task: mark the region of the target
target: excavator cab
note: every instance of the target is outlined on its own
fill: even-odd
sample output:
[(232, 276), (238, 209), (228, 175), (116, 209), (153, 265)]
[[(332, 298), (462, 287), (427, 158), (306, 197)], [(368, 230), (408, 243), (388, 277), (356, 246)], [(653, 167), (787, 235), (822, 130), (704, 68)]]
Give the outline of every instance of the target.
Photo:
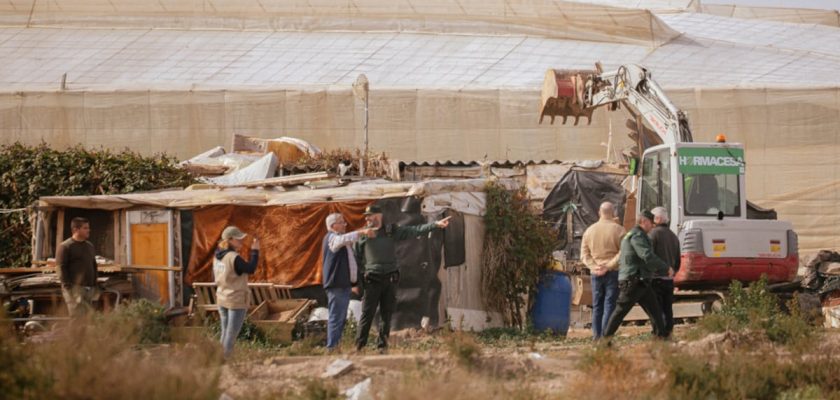
[(677, 223), (671, 228), (678, 232), (678, 225), (685, 221), (696, 219), (745, 219), (746, 200), (743, 195), (745, 190), (743, 148), (740, 144), (716, 143), (675, 143), (652, 147), (644, 152), (640, 179), (639, 202), (639, 209), (651, 209), (658, 206), (664, 207), (670, 212), (672, 222)]

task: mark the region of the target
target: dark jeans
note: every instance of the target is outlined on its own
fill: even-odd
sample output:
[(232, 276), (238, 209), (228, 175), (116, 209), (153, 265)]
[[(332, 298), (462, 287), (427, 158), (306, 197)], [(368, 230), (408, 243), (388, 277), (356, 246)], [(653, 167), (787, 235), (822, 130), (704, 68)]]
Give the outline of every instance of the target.
[(593, 337), (597, 339), (603, 336), (603, 332), (616, 305), (618, 294), (618, 271), (611, 271), (600, 277), (599, 276), (591, 275), (592, 305), (592, 325)]
[(672, 279), (653, 279), (653, 289), (656, 295), (663, 313), (665, 326), (665, 336), (670, 336), (673, 330), (674, 324), (673, 312), (674, 292), (674, 284)]
[(358, 333), (356, 340), (356, 346), (359, 350), (365, 347), (367, 344), (369, 332), (378, 306), (380, 315), (379, 334), (377, 345), (378, 349), (384, 349), (388, 347), (388, 339), (390, 332), (391, 318), (396, 306), (396, 294), (398, 283), (399, 273), (392, 273), (387, 275), (365, 274), (364, 287), (365, 292), (362, 299), (362, 313)]
[(610, 318), (607, 326), (604, 332), (604, 337), (610, 337), (614, 335), (623, 321), (623, 320), (637, 302), (645, 311), (654, 327), (654, 333), (660, 337), (665, 337), (665, 327), (662, 310), (650, 283), (651, 282), (633, 278), (619, 282), (619, 294), (616, 307)]

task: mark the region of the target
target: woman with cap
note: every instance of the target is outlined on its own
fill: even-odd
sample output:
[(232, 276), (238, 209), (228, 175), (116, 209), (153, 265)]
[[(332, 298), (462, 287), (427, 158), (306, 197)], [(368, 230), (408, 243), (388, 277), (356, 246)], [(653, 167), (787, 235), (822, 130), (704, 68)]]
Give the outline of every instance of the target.
[(250, 257), (247, 262), (238, 254), (243, 246), (243, 240), (247, 235), (235, 226), (228, 226), (223, 232), (213, 262), (214, 279), (217, 286), (216, 296), (221, 323), (221, 342), (223, 349), (224, 358), (228, 359), (232, 352), (235, 341), (241, 329), (249, 306), (250, 294), (247, 284), (249, 275), (255, 272), (258, 263), (259, 249), (259, 241), (255, 237), (251, 245)]

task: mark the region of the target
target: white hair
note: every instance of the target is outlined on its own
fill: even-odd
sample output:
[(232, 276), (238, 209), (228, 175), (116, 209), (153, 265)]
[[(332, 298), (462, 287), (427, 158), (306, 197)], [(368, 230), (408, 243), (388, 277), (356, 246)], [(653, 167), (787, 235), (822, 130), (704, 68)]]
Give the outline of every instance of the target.
[(669, 218), (667, 210), (663, 207), (659, 206), (661, 207), (656, 207), (651, 210), (651, 212), (655, 217), (659, 217), (660, 221), (660, 223), (667, 223), (669, 222)]
[(329, 231), (333, 231), (332, 226), (332, 225), (336, 223), (340, 220), (343, 219), (343, 215), (340, 213), (332, 213), (327, 216), (326, 221), (326, 226), (328, 230)]

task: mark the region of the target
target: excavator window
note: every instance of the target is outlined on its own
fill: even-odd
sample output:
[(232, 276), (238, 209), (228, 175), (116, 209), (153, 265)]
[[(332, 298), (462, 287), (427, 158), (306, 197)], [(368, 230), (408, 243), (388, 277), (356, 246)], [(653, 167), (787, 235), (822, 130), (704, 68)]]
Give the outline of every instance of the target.
[(720, 211), (726, 216), (740, 216), (740, 200), (739, 175), (722, 174), (718, 175), (704, 174), (684, 174), (684, 190), (686, 215), (695, 216), (716, 216)]
[(670, 155), (667, 149), (654, 153), (649, 153), (644, 156), (642, 167), (641, 192), (641, 210), (649, 210), (658, 206), (664, 207), (670, 211), (671, 198), (670, 197), (671, 180)]

